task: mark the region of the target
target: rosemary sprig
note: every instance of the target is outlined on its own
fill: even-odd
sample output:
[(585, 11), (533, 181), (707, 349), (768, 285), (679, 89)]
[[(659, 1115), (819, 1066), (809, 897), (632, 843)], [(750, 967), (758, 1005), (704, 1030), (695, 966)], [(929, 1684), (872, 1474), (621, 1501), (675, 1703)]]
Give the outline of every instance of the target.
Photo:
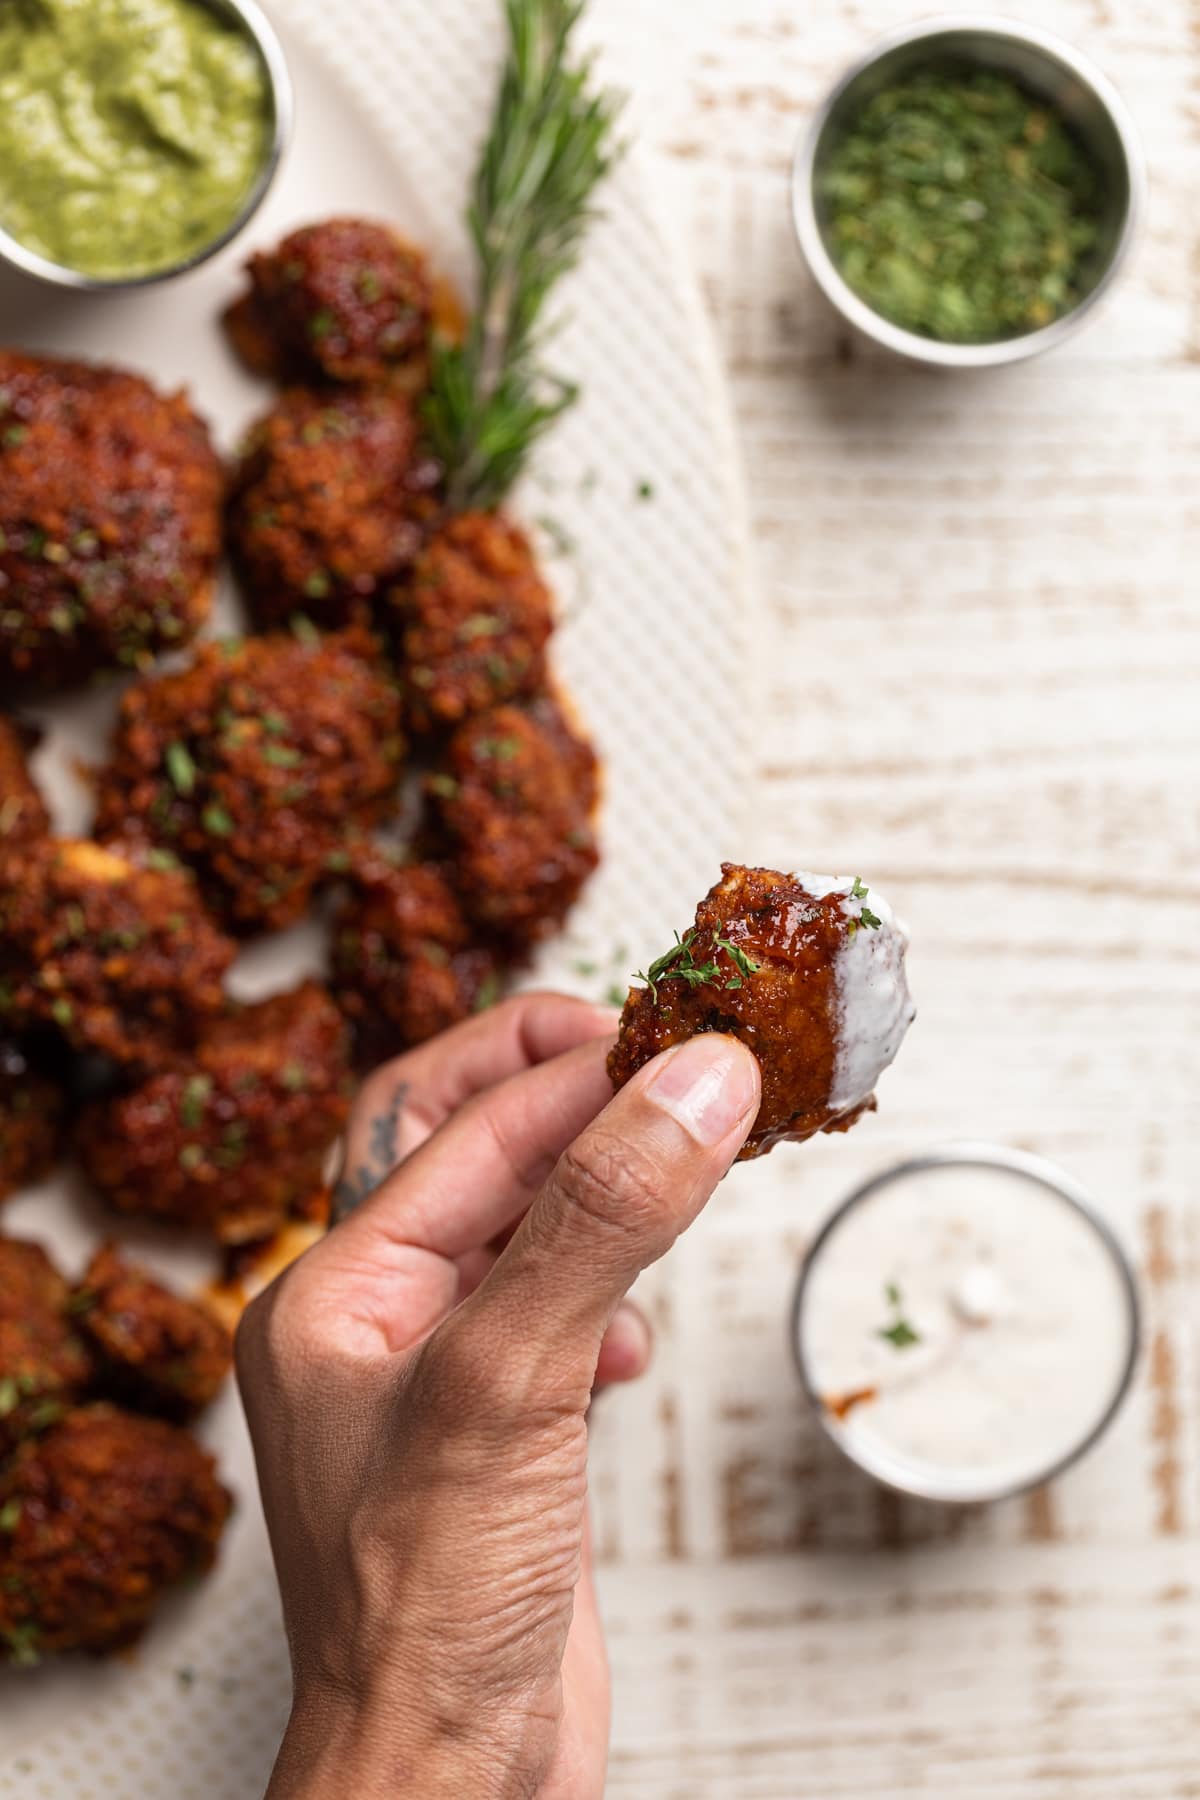
[(574, 265), (593, 215), (593, 194), (619, 153), (613, 131), (622, 101), (594, 87), (591, 59), (571, 60), (570, 43), (585, 0), (506, 0), (509, 48), (491, 129), (478, 167), (468, 220), (479, 266), (479, 300), (463, 344), (435, 344), (425, 417), (433, 446), (445, 468), (450, 506), (495, 507), (520, 476), (536, 443), (578, 396), (576, 386), (546, 371), (540, 359), (546, 335), (542, 315), (550, 291)]

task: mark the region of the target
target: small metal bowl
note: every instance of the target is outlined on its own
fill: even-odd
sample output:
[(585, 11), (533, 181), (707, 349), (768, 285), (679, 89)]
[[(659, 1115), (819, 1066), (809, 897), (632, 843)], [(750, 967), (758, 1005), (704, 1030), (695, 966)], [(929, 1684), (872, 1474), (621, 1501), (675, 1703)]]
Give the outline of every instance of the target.
[(256, 178), (237, 213), (223, 232), (189, 257), (158, 270), (131, 276), (99, 277), (86, 274), (39, 255), (0, 226), (0, 261), (23, 273), (53, 285), (78, 291), (110, 293), (141, 288), (167, 281), (202, 264), (227, 245), (249, 222), (268, 192), (290, 138), (294, 112), (293, 89), (283, 49), (271, 23), (255, 0), (202, 0), (205, 4), (240, 27), (254, 44), (265, 70), (271, 117), (271, 141)]
[[(1014, 1498), (1056, 1478), (1080, 1460), (1107, 1432), (1121, 1408), (1133, 1380), (1141, 1345), (1141, 1311), (1135, 1274), (1123, 1246), (1085, 1190), (1071, 1176), (1044, 1159), (1005, 1147), (983, 1143), (962, 1143), (935, 1150), (880, 1171), (852, 1192), (831, 1214), (807, 1251), (798, 1281), (790, 1321), (791, 1345), (806, 1395), (826, 1435), (849, 1462), (883, 1486), (912, 1499), (977, 1507)], [(1111, 1397), (1103, 1412), (1067, 1451), (1019, 1482), (979, 1482), (973, 1489), (952, 1480), (940, 1484), (921, 1480), (900, 1455), (872, 1454), (851, 1439), (824, 1402), (806, 1357), (802, 1325), (809, 1282), (823, 1249), (849, 1213), (883, 1189), (929, 1171), (957, 1167), (990, 1169), (1047, 1190), (1061, 1203), (1080, 1215), (1096, 1236), (1112, 1263), (1124, 1303), (1127, 1348)]]
[[(1112, 282), (1131, 244), (1143, 203), (1145, 181), (1141, 151), (1131, 117), (1111, 83), (1070, 45), (1037, 27), (998, 18), (952, 15), (922, 22), (892, 34), (856, 63), (831, 91), (797, 150), (792, 179), (793, 216), (800, 244), (813, 277), (837, 311), (854, 327), (883, 347), (929, 365), (958, 369), (996, 366), (1031, 357), (1064, 341), (1081, 323)], [(826, 244), (816, 183), (825, 153), (867, 100), (898, 77), (940, 61), (998, 71), (1051, 104), (1067, 121), (1105, 179), (1105, 210), (1087, 291), (1073, 309), (1045, 326), (1018, 335), (981, 343), (962, 344), (926, 337), (893, 324), (861, 299), (843, 278)]]

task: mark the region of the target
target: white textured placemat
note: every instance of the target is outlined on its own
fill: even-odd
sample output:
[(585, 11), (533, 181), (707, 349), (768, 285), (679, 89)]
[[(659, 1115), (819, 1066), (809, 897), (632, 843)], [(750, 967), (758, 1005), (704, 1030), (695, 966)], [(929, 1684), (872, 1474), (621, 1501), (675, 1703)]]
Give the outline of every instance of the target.
[[(736, 850), (745, 745), (741, 691), (748, 604), (740, 494), (727, 417), (697, 303), (653, 219), (636, 154), (617, 173), (581, 272), (572, 283), (556, 360), (583, 383), (584, 399), (550, 443), (520, 502), (526, 517), (546, 517), (570, 550), (556, 570), (567, 613), (558, 648), (560, 668), (600, 746), (607, 770), (603, 867), (563, 938), (546, 949), (540, 977), (596, 996), (662, 945), (715, 877), (720, 856)], [(240, 1411), (229, 1393), (204, 1427), (240, 1500), (216, 1576), (175, 1601), (129, 1661), (0, 1674), (0, 1795), (241, 1800), (261, 1792), (285, 1715), (288, 1682), (274, 1586)], [(389, 214), (430, 245), (453, 275), (467, 272), (461, 213), (477, 145), (489, 111), (500, 44), (499, 7), (476, 0), (289, 1), (281, 16), (298, 85), (298, 137), (282, 181), (250, 236), (266, 244), (287, 224), (340, 209)], [(0, 332), (4, 340), (128, 362), (165, 382), (186, 380), (228, 446), (265, 393), (234, 368), (215, 332), (214, 313), (235, 288), (245, 243), (204, 270), (161, 291), (98, 302), (5, 285), (0, 290)], [(106, 1222), (75, 1181), (63, 1177), (6, 1208), (5, 1230), (42, 1237), (72, 1267)], [(86, 821), (86, 796), (69, 774), (73, 755), (99, 752), (112, 698), (49, 712), (52, 740), (37, 765), (55, 791), (62, 828)], [(313, 946), (302, 936), (258, 959), (257, 980), (278, 983), (304, 967)], [(200, 1269), (164, 1232), (138, 1233), (138, 1250), (178, 1277)], [(629, 1416), (648, 1464), (657, 1424)]]

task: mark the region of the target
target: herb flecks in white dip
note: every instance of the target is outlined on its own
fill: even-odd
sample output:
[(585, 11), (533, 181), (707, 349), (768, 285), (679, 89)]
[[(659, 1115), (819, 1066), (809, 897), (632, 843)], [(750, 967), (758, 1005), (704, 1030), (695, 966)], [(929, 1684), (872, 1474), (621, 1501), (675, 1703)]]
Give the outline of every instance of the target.
[(1089, 1438), (1108, 1412), (1127, 1369), (1134, 1325), (1124, 1272), (1108, 1242), (1085, 1216), (1047, 1187), (1010, 1171), (982, 1166), (954, 1165), (929, 1169), (880, 1188), (849, 1209), (817, 1250), (808, 1274), (799, 1323), (800, 1347), (809, 1381), (848, 1451), (858, 1462), (898, 1485), (949, 1499), (981, 1499), (1034, 1482), (1061, 1463)]
[(839, 998), (839, 1033), (830, 1104), (836, 1114), (850, 1113), (872, 1094), (880, 1076), (893, 1062), (916, 1013), (906, 981), (904, 958), (908, 947), (908, 936), (886, 900), (860, 880), (806, 874), (799, 877), (814, 898), (843, 892), (842, 910), (850, 922), (846, 939), (836, 958), (835, 973)]

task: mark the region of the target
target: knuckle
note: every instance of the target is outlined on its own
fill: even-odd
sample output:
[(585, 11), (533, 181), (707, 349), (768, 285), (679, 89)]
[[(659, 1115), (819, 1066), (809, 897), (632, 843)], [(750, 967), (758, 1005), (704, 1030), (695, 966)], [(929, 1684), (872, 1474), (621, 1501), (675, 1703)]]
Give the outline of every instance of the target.
[(636, 1229), (655, 1211), (664, 1191), (664, 1173), (658, 1161), (646, 1151), (616, 1134), (595, 1131), (585, 1140), (570, 1147), (560, 1159), (552, 1179), (560, 1197), (575, 1216), (580, 1216), (606, 1231), (628, 1232)]

